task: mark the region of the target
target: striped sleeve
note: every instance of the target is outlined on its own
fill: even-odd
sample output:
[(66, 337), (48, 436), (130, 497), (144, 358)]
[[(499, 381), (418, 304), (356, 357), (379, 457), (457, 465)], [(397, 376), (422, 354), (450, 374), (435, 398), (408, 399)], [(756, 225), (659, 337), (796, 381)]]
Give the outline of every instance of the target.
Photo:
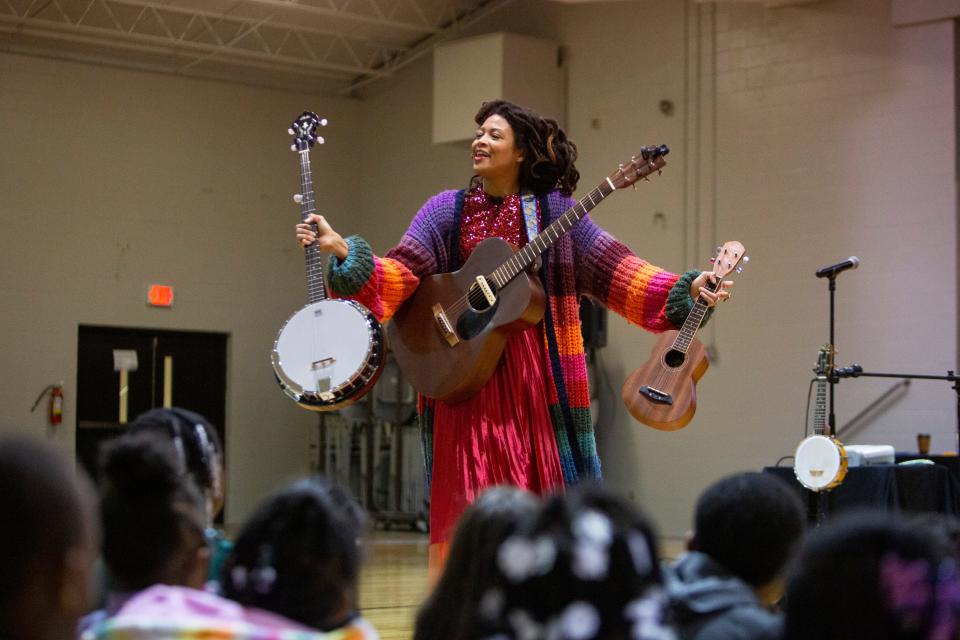
[(660, 332), (681, 326), (692, 305), (689, 293), (691, 278), (669, 272), (638, 257), (625, 245), (596, 225), (586, 215), (574, 229), (575, 240), (574, 244), (577, 251), (577, 291), (598, 300), (630, 322), (654, 332)]
[(348, 255), (343, 261), (335, 258), (330, 261), (329, 284), (334, 296), (353, 299), (364, 305), (382, 322), (388, 320), (416, 289), (421, 278), (438, 272), (440, 261), (446, 254), (445, 233), (456, 192), (442, 192), (427, 201), (415, 217), (398, 244), (382, 257), (375, 255), (368, 243), (359, 236), (347, 237)]

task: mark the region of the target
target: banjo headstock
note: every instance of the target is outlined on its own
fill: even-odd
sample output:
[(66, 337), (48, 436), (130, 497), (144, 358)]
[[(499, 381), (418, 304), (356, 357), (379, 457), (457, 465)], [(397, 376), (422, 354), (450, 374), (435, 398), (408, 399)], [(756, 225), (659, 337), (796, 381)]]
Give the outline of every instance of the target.
[(317, 135), (317, 129), (322, 126), (327, 126), (327, 118), (321, 118), (314, 112), (305, 111), (293, 122), (287, 132), (294, 137), (294, 141), (290, 149), (296, 152), (308, 151), (315, 144), (323, 144), (325, 141), (323, 137)]

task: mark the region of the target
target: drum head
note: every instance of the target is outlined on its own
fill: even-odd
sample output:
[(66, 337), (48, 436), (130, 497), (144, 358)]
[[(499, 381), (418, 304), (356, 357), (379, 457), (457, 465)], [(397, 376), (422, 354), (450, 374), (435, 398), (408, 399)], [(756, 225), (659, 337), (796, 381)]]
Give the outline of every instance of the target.
[(276, 341), (273, 357), (275, 365), (289, 382), (303, 390), (314, 391), (334, 391), (349, 383), (366, 367), (373, 344), (370, 323), (358, 306), (346, 300), (328, 300), (309, 304), (292, 316), (283, 327)]
[(795, 472), (798, 479), (803, 485), (813, 490), (828, 488), (835, 483), (843, 467), (843, 460), (840, 449), (832, 439), (826, 436), (817, 435), (808, 438), (801, 442), (796, 451), (795, 458)]

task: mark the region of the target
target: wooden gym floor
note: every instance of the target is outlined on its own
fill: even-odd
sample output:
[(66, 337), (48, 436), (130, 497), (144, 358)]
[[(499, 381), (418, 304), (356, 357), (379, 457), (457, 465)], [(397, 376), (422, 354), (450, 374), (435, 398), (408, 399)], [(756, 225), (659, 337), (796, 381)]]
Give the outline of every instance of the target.
[[(375, 531), (367, 547), (367, 560), (360, 579), (360, 602), (362, 614), (375, 626), (383, 640), (409, 640), (413, 634), (413, 625), (418, 607), (428, 593), (428, 535), (421, 533), (390, 531)], [(675, 539), (661, 539), (660, 544), (661, 556), (670, 559), (676, 558), (683, 550), (683, 541)]]

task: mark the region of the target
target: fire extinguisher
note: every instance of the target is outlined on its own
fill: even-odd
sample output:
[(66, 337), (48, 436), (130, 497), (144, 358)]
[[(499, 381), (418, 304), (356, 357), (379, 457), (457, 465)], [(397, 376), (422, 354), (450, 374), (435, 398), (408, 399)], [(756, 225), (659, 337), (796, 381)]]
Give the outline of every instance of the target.
[(59, 384), (52, 386), (50, 394), (48, 420), (51, 426), (56, 426), (62, 424), (63, 400), (63, 386)]
[(63, 402), (63, 383), (59, 383), (49, 385), (42, 390), (31, 409), (31, 413), (36, 409), (43, 397), (49, 393), (48, 413), (47, 419), (50, 426), (56, 426), (62, 424)]

